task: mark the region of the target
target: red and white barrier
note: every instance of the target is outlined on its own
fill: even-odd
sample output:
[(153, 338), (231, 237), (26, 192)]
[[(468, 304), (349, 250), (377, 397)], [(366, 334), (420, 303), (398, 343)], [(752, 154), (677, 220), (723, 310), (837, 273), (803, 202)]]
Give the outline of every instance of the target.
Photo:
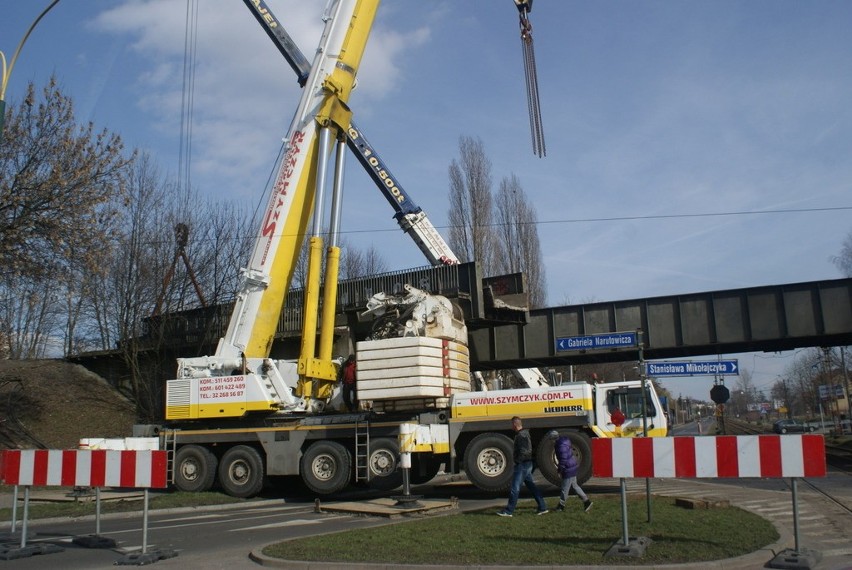
[(167, 488), (167, 452), (162, 450), (119, 451), (107, 450), (2, 450), (0, 454), (0, 482), (10, 485), (31, 486), (70, 486), (144, 488)]
[(824, 477), (826, 473), (826, 459), (823, 435), (782, 435), (622, 438), (596, 438), (592, 440), (592, 476), (623, 478), (749, 478)]

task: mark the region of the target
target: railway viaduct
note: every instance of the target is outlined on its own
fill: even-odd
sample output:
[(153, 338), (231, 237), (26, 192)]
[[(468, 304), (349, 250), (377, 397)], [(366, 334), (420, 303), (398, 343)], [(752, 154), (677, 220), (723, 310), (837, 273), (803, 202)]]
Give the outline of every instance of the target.
[[(371, 325), (356, 318), (370, 296), (377, 292), (402, 293), (405, 283), (449, 298), (460, 307), (468, 326), (472, 369), (481, 370), (562, 366), (591, 363), (637, 360), (637, 349), (560, 350), (560, 339), (641, 330), (645, 360), (760, 351), (781, 351), (804, 347), (852, 346), (852, 279), (825, 280), (536, 309), (528, 310), (522, 274), (483, 278), (475, 262), (450, 266), (413, 269), (339, 283), (337, 322), (341, 330), (350, 329), (357, 341), (369, 335)], [(232, 305), (224, 304), (155, 316), (148, 320), (148, 333), (139, 345), (151, 364), (157, 361), (164, 377), (174, 373), (174, 358), (211, 354), (227, 326)], [(302, 300), (301, 291), (295, 290), (289, 295), (280, 320), (271, 357), (295, 359), (298, 355)], [(72, 359), (116, 383), (123, 374), (119, 350), (84, 354)]]

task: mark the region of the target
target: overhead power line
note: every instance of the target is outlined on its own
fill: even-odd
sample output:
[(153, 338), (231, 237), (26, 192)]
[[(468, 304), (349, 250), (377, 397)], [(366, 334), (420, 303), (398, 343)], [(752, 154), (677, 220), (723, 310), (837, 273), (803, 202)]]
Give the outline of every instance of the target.
[[(811, 213), (845, 211), (852, 210), (852, 205), (832, 207), (815, 208), (780, 209), (776, 210), (718, 212), (641, 215), (583, 218), (572, 218), (548, 220), (538, 220), (534, 222), (527, 222), (535, 225), (558, 224), (593, 223), (606, 222), (629, 221), (688, 218), (703, 218), (737, 216), (768, 215), (799, 213)], [(365, 233), (383, 231), (395, 231), (394, 228), (381, 229), (348, 230), (342, 233)], [(442, 226), (436, 225), (436, 228), (445, 229), (451, 227), (447, 225)], [(504, 224), (498, 223), (493, 223), (489, 226), (499, 226)]]
[[(542, 220), (526, 223), (535, 225), (593, 223), (666, 219), (704, 218), (734, 216), (769, 215), (775, 215), (799, 213), (813, 213), (847, 211), (852, 210), (852, 205), (848, 206), (843, 206), (819, 208), (808, 208), (750, 211), (734, 211), (728, 212), (665, 214), (603, 217), (595, 218), (571, 218), (551, 220)], [(357, 234), (399, 232), (399, 227), (355, 229), (342, 230), (340, 234)], [(237, 239), (254, 239), (254, 234), (237, 237)], [(436, 225), (435, 229), (450, 229), (450, 225)], [(499, 223), (491, 223), (489, 227), (497, 227), (505, 224)], [(204, 242), (204, 239), (194, 238), (194, 242)]]

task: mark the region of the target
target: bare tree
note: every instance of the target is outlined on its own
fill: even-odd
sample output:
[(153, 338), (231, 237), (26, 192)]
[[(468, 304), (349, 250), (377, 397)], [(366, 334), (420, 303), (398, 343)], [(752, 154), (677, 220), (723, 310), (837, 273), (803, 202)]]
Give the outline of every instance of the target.
[(35, 87), (30, 83), (26, 100), (10, 112), (0, 153), (0, 210), (2, 217), (0, 228), (0, 264), (4, 273), (14, 272), (24, 275), (53, 278), (73, 261), (83, 262), (95, 269), (104, 243), (110, 237), (103, 233), (104, 219), (115, 214), (108, 207), (115, 195), (122, 192), (122, 172), (132, 160), (122, 156), (123, 146), (120, 137), (105, 131), (95, 134), (92, 123), (80, 128), (75, 121), (72, 101), (62, 94), (53, 78), (43, 92), (43, 102), (35, 106)]
[(51, 339), (58, 339), (57, 331), (61, 331), (61, 305), (57, 296), (57, 289), (48, 281), (41, 281), (13, 275), (4, 279), (4, 293), (0, 301), (0, 321), (3, 327), (3, 336), (8, 344), (4, 348), (10, 359), (28, 359), (43, 358), (49, 356), (48, 352), (51, 347)]
[(840, 254), (831, 258), (832, 261), (845, 277), (852, 277), (852, 230), (847, 235), (843, 243)]
[(513, 174), (501, 181), (495, 204), (496, 238), (496, 249), (498, 253), (496, 260), (496, 267), (499, 273), (509, 273), (522, 272), (525, 276), (531, 304), (533, 308), (546, 306), (546, 286), (545, 273), (537, 227), (537, 215), (534, 207), (530, 202), (517, 176)]
[(789, 392), (790, 403), (789, 407), (792, 415), (810, 415), (819, 413), (821, 403), (819, 391), (819, 385), (824, 382), (824, 376), (825, 371), (822, 351), (816, 347), (800, 352), (789, 366), (785, 367), (784, 374)]
[(134, 158), (125, 157), (120, 137), (105, 130), (95, 134), (93, 125), (80, 126), (76, 123), (71, 99), (63, 95), (53, 77), (42, 91), (42, 100), (36, 104), (36, 88), (30, 83), (24, 102), (10, 110), (0, 153), (0, 268), (0, 304), (4, 310), (16, 310), (14, 318), (3, 317), (4, 338), (19, 343), (11, 352), (20, 356), (44, 354), (51, 345), (57, 345), (56, 353), (62, 351), (62, 337), (74, 339), (82, 291), (81, 283), (86, 277), (101, 272), (104, 253), (110, 246), (117, 197), (123, 193), (123, 174)]
[(342, 279), (349, 279), (374, 275), (387, 272), (389, 267), (376, 248), (371, 245), (367, 250), (361, 250), (345, 242), (344, 240), (341, 247), (342, 251), (341, 256), (340, 275)]
[(783, 403), (783, 407), (787, 410), (787, 417), (791, 417), (793, 413), (795, 396), (792, 387), (792, 382), (784, 378), (780, 378), (772, 385), (770, 393), (772, 398)]
[(758, 402), (758, 396), (756, 387), (755, 387), (751, 373), (747, 370), (741, 370), (740, 374), (737, 378), (735, 385), (735, 393), (740, 395), (742, 399), (742, 403), (747, 407)]
[[(350, 279), (374, 275), (388, 271), (387, 263), (372, 244), (368, 249), (362, 250), (348, 242), (345, 238), (341, 238), (339, 244), (340, 251), (339, 272), (339, 280)], [(305, 288), (307, 276), (307, 263), (308, 243), (306, 242), (302, 247), (295, 271), (291, 288)], [(323, 268), (325, 265), (326, 251), (323, 251)]]
[[(254, 223), (248, 210), (234, 203), (206, 201), (193, 189), (173, 189), (168, 192), (168, 200), (164, 205), (163, 235), (156, 240), (162, 242), (169, 253), (165, 258), (158, 258), (156, 271), (163, 280), (160, 295), (162, 299), (161, 311), (175, 311), (233, 300), (241, 279), (240, 269), (248, 262), (254, 237)], [(185, 245), (180, 244), (185, 230)], [(184, 255), (179, 255), (181, 247)]]
[(478, 261), (485, 276), (496, 275), (495, 254), (495, 243), (492, 224), (492, 197), (491, 162), (487, 157), (481, 139), (462, 136), (459, 141), (459, 161), (453, 159), (449, 168), (450, 189), (449, 194), (450, 208), (448, 214), (450, 226), (449, 245), (461, 261)]

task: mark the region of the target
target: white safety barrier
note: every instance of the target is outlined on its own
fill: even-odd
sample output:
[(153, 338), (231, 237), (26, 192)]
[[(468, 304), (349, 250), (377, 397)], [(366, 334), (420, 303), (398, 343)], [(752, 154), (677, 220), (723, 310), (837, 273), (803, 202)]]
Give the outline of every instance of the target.
[(628, 438), (597, 438), (592, 441), (593, 475), (600, 477), (633, 478), (747, 478), (824, 477), (826, 473), (826, 460), (823, 436), (816, 434), (800, 435), (776, 435)]
[(825, 448), (823, 436), (818, 434), (774, 435), (629, 438), (597, 438), (592, 441), (592, 476), (619, 478), (621, 486), (623, 535), (621, 542), (614, 545), (608, 554), (619, 555), (637, 555), (651, 542), (645, 536), (630, 540), (627, 525), (626, 478), (645, 478), (648, 501), (648, 520), (651, 520), (650, 497), (650, 478), (791, 478), (791, 483), (795, 546), (784, 550), (768, 563), (768, 567), (789, 568), (809, 568), (818, 557), (818, 553), (800, 547), (798, 518), (797, 477), (825, 477), (827, 473)]
[(10, 485), (33, 486), (66, 486), (148, 488), (167, 488), (167, 451), (65, 450), (5, 450), (0, 453), (0, 481)]
[(168, 484), (168, 456), (166, 451), (149, 449), (135, 450), (80, 449), (76, 450), (0, 450), (0, 482), (14, 486), (15, 497), (13, 506), (12, 533), (16, 532), (17, 486), (24, 486), (24, 512), (19, 548), (0, 548), (0, 559), (6, 560), (64, 551), (59, 546), (43, 543), (27, 546), (27, 534), (30, 486), (93, 487), (96, 493), (96, 531), (94, 535), (74, 538), (74, 543), (85, 547), (110, 548), (115, 547), (115, 541), (100, 535), (100, 487), (137, 488), (144, 489), (142, 554), (130, 553), (115, 564), (136, 565), (146, 564), (178, 555), (175, 551), (157, 550), (149, 552), (147, 548), (148, 502), (148, 492), (150, 488), (166, 488)]

